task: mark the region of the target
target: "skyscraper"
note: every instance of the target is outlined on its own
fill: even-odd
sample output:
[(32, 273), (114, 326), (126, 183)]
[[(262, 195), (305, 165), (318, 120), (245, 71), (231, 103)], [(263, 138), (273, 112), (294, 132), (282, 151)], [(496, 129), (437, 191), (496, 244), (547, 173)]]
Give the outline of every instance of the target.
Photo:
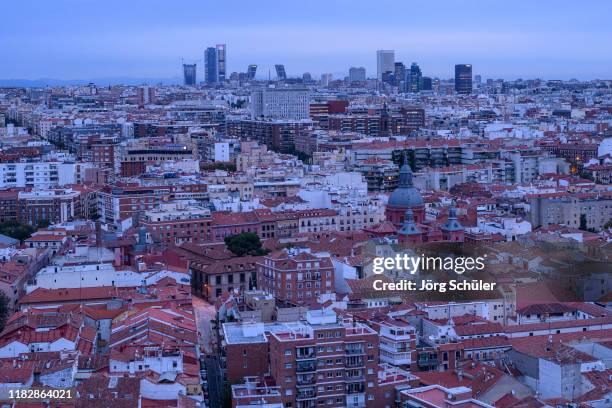
[(277, 78), (277, 80), (282, 81), (286, 80), (287, 78), (285, 68), (283, 64), (276, 64), (275, 67)]
[(394, 50), (377, 50), (377, 77), (379, 81), (382, 81), (384, 72), (394, 72), (394, 65), (395, 61), (394, 56)]
[(257, 69), (257, 65), (253, 64), (252, 64), (248, 66), (247, 73), (248, 79), (251, 80), (255, 79), (255, 77)]
[(196, 64), (183, 64), (184, 84), (184, 85), (189, 86), (194, 86), (196, 83)]
[(432, 78), (430, 77), (422, 77), (422, 87), (421, 89), (425, 91), (431, 91), (432, 89)]
[(216, 44), (217, 56), (217, 70), (218, 82), (222, 83), (226, 81), (226, 44)]
[(419, 65), (415, 62), (413, 62), (410, 69), (409, 80), (409, 91), (414, 93), (419, 92), (422, 88), (422, 74)]
[(205, 50), (204, 56), (205, 64), (205, 82), (208, 84), (215, 84), (219, 82), (218, 67), (218, 56), (217, 49), (213, 47), (210, 47)]
[(322, 86), (328, 86), (330, 82), (331, 82), (333, 77), (331, 73), (325, 73), (321, 75), (321, 81), (320, 81)]
[(349, 70), (349, 82), (361, 82), (366, 80), (366, 69), (363, 67), (351, 67)]
[(455, 92), (459, 94), (470, 94), (472, 91), (472, 64), (456, 64), (455, 67)]
[(394, 73), (395, 85), (399, 87), (401, 89), (404, 87), (406, 79), (406, 69), (405, 65), (401, 62), (395, 62), (394, 65)]

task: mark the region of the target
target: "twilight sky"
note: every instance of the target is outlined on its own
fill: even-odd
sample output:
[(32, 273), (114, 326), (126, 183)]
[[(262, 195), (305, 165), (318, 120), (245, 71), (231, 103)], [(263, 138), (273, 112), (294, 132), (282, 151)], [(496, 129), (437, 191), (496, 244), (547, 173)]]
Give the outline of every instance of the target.
[(27, 79), (50, 78), (58, 79), (125, 78), (171, 78), (181, 76), (181, 58), (198, 61), (198, 78), (202, 78), (203, 48), (219, 43), (227, 43), (228, 72), (245, 71), (248, 63), (259, 65), (258, 75), (266, 76), (275, 63), (285, 63), (288, 75), (299, 75), (307, 71), (318, 77), (322, 72), (331, 72), (336, 77), (345, 76), (350, 66), (365, 66), (369, 76), (375, 76), (375, 53), (377, 49), (396, 49), (396, 59), (408, 65), (414, 61), (419, 63), (424, 75), (452, 78), (454, 63), (473, 63), (475, 74), (493, 78), (612, 79), (612, 0), (567, 1), (563, 0), (427, 0), (288, 0), (224, 1), (202, 0), (17, 0), (2, 2), (0, 26), (0, 79)]

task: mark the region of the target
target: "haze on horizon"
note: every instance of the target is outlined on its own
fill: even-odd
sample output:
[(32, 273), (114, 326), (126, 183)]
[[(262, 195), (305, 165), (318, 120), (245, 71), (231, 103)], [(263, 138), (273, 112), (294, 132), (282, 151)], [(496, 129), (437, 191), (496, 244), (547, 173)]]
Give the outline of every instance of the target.
[(229, 5), (198, 0), (185, 0), (179, 4), (159, 0), (122, 2), (117, 0), (59, 0), (48, 2), (26, 0), (3, 4), (4, 19), (0, 27), (1, 52), (0, 79), (29, 79), (50, 78), (63, 80), (97, 78), (175, 78), (181, 76), (181, 60), (198, 62), (198, 78), (203, 79), (203, 50), (220, 42), (227, 44), (228, 73), (246, 71), (248, 64), (258, 64), (258, 76), (265, 77), (275, 63), (284, 63), (290, 77), (309, 72), (316, 78), (323, 72), (333, 73), (335, 78), (346, 75), (350, 66), (365, 66), (369, 77), (375, 77), (377, 49), (395, 49), (397, 60), (407, 64), (418, 62), (425, 76), (452, 78), (454, 63), (471, 63), (482, 78), (612, 79), (612, 2), (604, 0), (576, 2), (563, 0), (495, 2), (480, 0), (415, 2), (411, 1), (380, 1), (314, 0), (307, 2), (237, 1)]

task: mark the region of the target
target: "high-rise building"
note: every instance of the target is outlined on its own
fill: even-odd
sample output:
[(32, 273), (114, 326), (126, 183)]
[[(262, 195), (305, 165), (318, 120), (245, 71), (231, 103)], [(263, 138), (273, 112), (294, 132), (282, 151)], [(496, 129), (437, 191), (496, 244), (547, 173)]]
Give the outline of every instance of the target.
[(328, 86), (330, 82), (331, 82), (333, 77), (331, 73), (325, 73), (321, 75), (321, 85), (324, 86)]
[(184, 84), (184, 85), (189, 86), (194, 86), (196, 83), (196, 64), (183, 64)]
[(394, 67), (394, 73), (395, 85), (399, 87), (400, 87), (400, 89), (404, 88), (404, 87), (406, 80), (406, 69), (405, 65), (401, 62), (395, 62)]
[(409, 80), (409, 91), (414, 93), (419, 92), (422, 88), (422, 74), (420, 68), (416, 62), (413, 62), (410, 69)]
[(210, 47), (205, 50), (204, 61), (205, 59), (205, 82), (208, 84), (215, 84), (219, 82), (218, 65), (218, 54), (217, 49), (213, 47)]
[(303, 72), (302, 78), (303, 82), (310, 82), (312, 81), (312, 77), (310, 73), (309, 72), (305, 72), (304, 74)]
[(216, 44), (217, 56), (217, 70), (218, 82), (222, 83), (226, 81), (226, 44)]
[(482, 82), (482, 78), (481, 75), (475, 75), (474, 77), (474, 81), (477, 87), (481, 87), (480, 86)]
[(277, 80), (282, 81), (286, 80), (288, 78), (287, 77), (284, 65), (282, 64), (276, 64), (275, 67), (277, 78)]
[(376, 56), (377, 54), (377, 77), (379, 81), (383, 81), (383, 74), (387, 72), (394, 72), (394, 65), (395, 61), (394, 56), (394, 50), (378, 50)]
[(459, 94), (470, 94), (472, 91), (472, 64), (456, 64), (455, 67), (455, 92)]
[(363, 67), (351, 67), (349, 70), (349, 82), (362, 82), (366, 80), (366, 69)]
[(257, 69), (257, 65), (253, 64), (252, 64), (248, 66), (247, 73), (248, 79), (251, 80), (255, 79), (255, 77)]
[(266, 88), (257, 89), (251, 92), (251, 113), (253, 118), (289, 119), (294, 120), (309, 119), (310, 94), (308, 88), (302, 87), (288, 87)]
[(425, 91), (430, 91), (433, 89), (432, 86), (432, 78), (430, 77), (422, 77), (422, 87), (421, 89)]

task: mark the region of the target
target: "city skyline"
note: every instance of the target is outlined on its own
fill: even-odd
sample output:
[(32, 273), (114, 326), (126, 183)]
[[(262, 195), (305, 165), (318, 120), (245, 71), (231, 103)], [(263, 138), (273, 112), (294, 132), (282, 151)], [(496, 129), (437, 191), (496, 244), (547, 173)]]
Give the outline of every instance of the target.
[[(258, 64), (258, 76), (264, 78), (278, 64), (285, 64), (288, 76), (298, 76), (309, 71), (314, 77), (331, 72), (335, 78), (347, 76), (350, 66), (364, 66), (369, 77), (376, 77), (376, 49), (395, 49), (395, 60), (408, 65), (416, 61), (426, 76), (452, 79), (454, 64), (468, 63), (474, 65), (474, 74), (481, 74), (485, 78), (605, 79), (610, 77), (612, 62), (610, 41), (612, 30), (606, 22), (612, 6), (606, 2), (591, 2), (591, 7), (577, 7), (569, 2), (529, 4), (529, 14), (520, 6), (510, 9), (501, 5), (474, 1), (458, 6), (448, 1), (425, 5), (384, 2), (372, 5), (343, 1), (326, 4), (314, 2), (310, 8), (290, 9), (280, 13), (267, 1), (230, 10), (195, 2), (180, 10), (158, 1), (146, 8), (133, 4), (93, 4), (88, 2), (65, 0), (50, 5), (31, 2), (6, 5), (7, 14), (29, 18), (8, 20), (0, 29), (5, 54), (12, 63), (0, 66), (0, 79), (38, 79), (79, 80), (113, 78), (122, 79), (181, 79), (181, 59), (198, 62), (198, 70), (203, 67), (202, 54), (210, 44), (226, 43), (228, 47), (227, 73), (244, 72), (249, 64)], [(405, 24), (408, 15), (418, 16)], [(374, 13), (392, 9), (394, 13)], [(97, 24), (90, 24), (93, 15)]]

